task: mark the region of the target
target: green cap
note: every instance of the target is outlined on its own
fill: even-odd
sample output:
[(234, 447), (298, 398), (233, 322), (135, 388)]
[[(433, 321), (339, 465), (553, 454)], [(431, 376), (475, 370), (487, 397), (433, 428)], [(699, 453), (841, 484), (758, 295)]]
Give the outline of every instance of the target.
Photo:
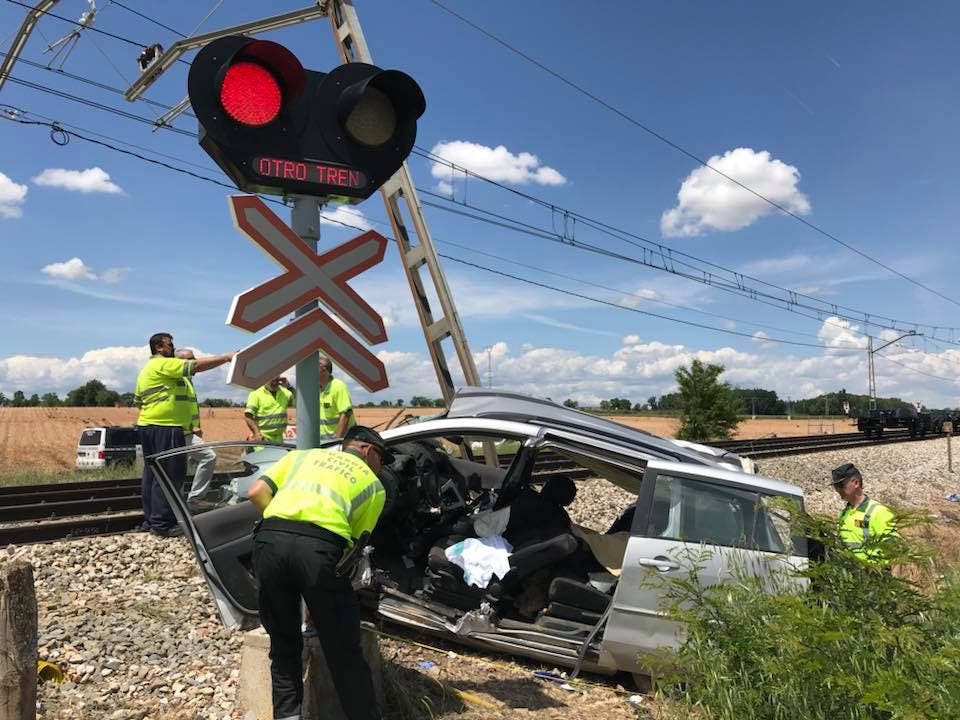
[(351, 441), (360, 442), (372, 445), (380, 451), (381, 457), (381, 463), (385, 465), (393, 461), (393, 453), (388, 449), (384, 440), (380, 434), (371, 428), (359, 425), (355, 425), (348, 429), (343, 439), (344, 444)]

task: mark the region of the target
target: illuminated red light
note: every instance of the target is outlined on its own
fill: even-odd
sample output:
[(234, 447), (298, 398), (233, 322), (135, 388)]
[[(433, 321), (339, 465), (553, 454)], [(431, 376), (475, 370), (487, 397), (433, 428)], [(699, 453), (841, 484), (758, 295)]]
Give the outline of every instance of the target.
[(232, 65), (227, 69), (220, 91), (220, 101), (224, 109), (231, 118), (245, 125), (252, 126), (261, 126), (269, 123), (275, 119), (279, 113), (282, 102), (282, 91), (276, 78), (267, 69), (256, 63), (241, 61)]

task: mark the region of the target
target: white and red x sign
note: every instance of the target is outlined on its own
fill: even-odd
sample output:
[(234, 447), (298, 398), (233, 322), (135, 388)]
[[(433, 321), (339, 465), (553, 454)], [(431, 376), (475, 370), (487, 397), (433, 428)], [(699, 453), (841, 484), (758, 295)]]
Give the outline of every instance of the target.
[[(257, 331), (317, 298), (345, 323), (371, 344), (383, 343), (387, 338), (382, 319), (346, 282), (384, 259), (387, 240), (377, 232), (369, 231), (320, 255), (315, 252), (256, 196), (233, 196), (229, 199), (235, 227), (285, 269), (284, 273), (235, 297), (226, 323), (251, 332)], [(252, 388), (260, 386), (317, 350), (321, 350), (370, 392), (386, 388), (388, 384), (385, 368), (377, 358), (321, 308), (315, 308), (239, 352), (230, 367), (228, 382)]]

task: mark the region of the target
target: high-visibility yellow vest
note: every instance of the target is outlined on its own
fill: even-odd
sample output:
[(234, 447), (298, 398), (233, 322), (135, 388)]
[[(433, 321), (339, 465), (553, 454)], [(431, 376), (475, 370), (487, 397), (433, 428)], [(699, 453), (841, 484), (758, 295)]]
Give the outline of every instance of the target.
[[(352, 409), (352, 405), (349, 393), (344, 382), (337, 378), (331, 378), (325, 387), (321, 389), (319, 401), (319, 427), (321, 435), (332, 435), (337, 433), (340, 415)], [(351, 414), (347, 427), (353, 427), (356, 423), (355, 416)]]
[(190, 431), (196, 403), (196, 397), (191, 384), (188, 391), (189, 378), (195, 373), (195, 361), (155, 355), (150, 358), (138, 376), (134, 396), (134, 403), (139, 409), (137, 425), (181, 426), (185, 431)]
[(897, 535), (894, 515), (885, 505), (866, 497), (855, 509), (848, 504), (840, 514), (838, 522), (840, 536), (845, 545), (862, 559), (872, 564), (883, 560), (877, 547), (865, 549), (864, 545), (872, 538), (894, 539)]
[(365, 531), (372, 531), (384, 506), (385, 491), (378, 478), (358, 453), (353, 450), (341, 451), (313, 449), (291, 451), (262, 477), (274, 494), (263, 514), (264, 518), (276, 518), (310, 523), (324, 528), (344, 538), (350, 543)]
[(190, 378), (185, 377), (184, 380), (186, 387), (188, 396), (192, 399), (192, 410), (190, 422), (190, 426), (188, 429), (191, 433), (195, 430), (200, 430), (200, 419), (199, 406), (196, 394), (195, 389)]
[(292, 392), (288, 389), (280, 386), (275, 396), (264, 386), (249, 392), (245, 412), (252, 416), (264, 438), (273, 442), (283, 442), (285, 430), (288, 422), (287, 410), (292, 398)]

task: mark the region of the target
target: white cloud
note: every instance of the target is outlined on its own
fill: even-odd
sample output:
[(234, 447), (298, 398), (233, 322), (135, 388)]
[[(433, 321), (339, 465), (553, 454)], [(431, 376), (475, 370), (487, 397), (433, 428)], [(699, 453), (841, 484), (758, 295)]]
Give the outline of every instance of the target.
[(25, 202), (28, 189), (27, 185), (19, 184), (15, 182), (4, 173), (0, 172), (0, 218), (12, 219), (22, 217), (22, 206)]
[(71, 280), (78, 280), (82, 279), (93, 280), (97, 279), (97, 276), (78, 256), (64, 262), (53, 263), (45, 266), (41, 270), (43, 273), (55, 278)]
[(752, 341), (759, 345), (765, 345), (769, 344), (769, 335), (762, 330), (758, 330), (752, 334)]
[(371, 229), (371, 224), (361, 211), (349, 205), (337, 205), (334, 209), (321, 211), (321, 223), (335, 226), (350, 230), (356, 228), (367, 230)]
[[(748, 226), (760, 218), (778, 212), (772, 205), (707, 167), (697, 167), (683, 182), (678, 193), (678, 206), (664, 212), (661, 218), (661, 232), (668, 237), (687, 237), (700, 235), (709, 230), (732, 231)], [(768, 151), (757, 152), (749, 148), (738, 148), (709, 159), (708, 164), (794, 213), (803, 214), (810, 212), (809, 199), (796, 188), (801, 176), (797, 168), (772, 158)]]
[(100, 275), (100, 279), (104, 282), (113, 284), (119, 282), (125, 278), (131, 268), (127, 267), (106, 268)]
[(436, 186), (436, 190), (439, 194), (451, 196), (453, 195), (453, 185), (447, 181), (443, 180), (438, 182)]
[(77, 191), (83, 193), (99, 192), (111, 194), (124, 194), (123, 190), (111, 180), (110, 175), (99, 167), (95, 167), (82, 170), (71, 170), (59, 168), (47, 168), (31, 180), (34, 184), (46, 187), (57, 187), (72, 191)]
[[(597, 404), (600, 400), (623, 396), (637, 402), (675, 390), (674, 371), (696, 359), (725, 366), (722, 379), (738, 387), (760, 387), (774, 390), (783, 398), (808, 398), (845, 387), (850, 393), (866, 393), (867, 360), (865, 351), (839, 354), (829, 348), (809, 357), (737, 351), (730, 347), (700, 348), (642, 340), (638, 335), (626, 335), (620, 347), (608, 354), (583, 354), (576, 350), (525, 343), (515, 349), (500, 341), (490, 345), (489, 362), (493, 386), (562, 402), (569, 397), (583, 404)], [(96, 377), (118, 392), (132, 391), (137, 373), (149, 355), (146, 345), (95, 349), (79, 357), (57, 358), (20, 355), (7, 358), (0, 356), (0, 390), (9, 397), (17, 388), (29, 393), (57, 392), (62, 394)], [(931, 354), (908, 350), (893, 345), (877, 356), (877, 382), (880, 395), (922, 401), (929, 407), (953, 406), (957, 401), (956, 387), (933, 378), (909, 372), (908, 368), (943, 377), (955, 377), (960, 360), (960, 348)], [(356, 402), (408, 399), (415, 394), (433, 398), (440, 395), (433, 366), (426, 352), (377, 351), (376, 355), (385, 364), (392, 387), (371, 397), (342, 372)], [(198, 393), (203, 397), (228, 397), (241, 400), (247, 391), (225, 385), (226, 366), (198, 376)], [(487, 381), (488, 350), (474, 348), (473, 356), (484, 385)], [(447, 358), (456, 385), (462, 384), (455, 357)], [(199, 357), (207, 354), (200, 348), (195, 349)], [(186, 339), (177, 346), (191, 344)]]
[(642, 305), (647, 301), (654, 300), (659, 300), (661, 296), (657, 291), (650, 288), (644, 287), (637, 290), (621, 298), (619, 303), (627, 307), (636, 308)]
[(867, 348), (867, 339), (858, 326), (832, 315), (824, 320), (817, 334), (818, 339), (828, 348)]
[[(517, 184), (526, 184), (530, 183), (553, 186), (566, 184), (566, 178), (554, 168), (541, 164), (537, 156), (527, 152), (521, 152), (515, 155), (502, 145), (493, 148), (468, 141), (439, 142), (431, 149), (433, 154), (483, 177), (492, 180)], [(441, 162), (434, 162), (431, 168), (431, 175), (445, 184), (451, 183), (451, 167)]]
[(74, 281), (81, 280), (98, 280), (108, 283), (117, 283), (125, 277), (130, 268), (124, 267), (107, 268), (99, 275), (78, 256), (66, 261), (54, 263), (44, 266), (40, 271), (54, 279)]

